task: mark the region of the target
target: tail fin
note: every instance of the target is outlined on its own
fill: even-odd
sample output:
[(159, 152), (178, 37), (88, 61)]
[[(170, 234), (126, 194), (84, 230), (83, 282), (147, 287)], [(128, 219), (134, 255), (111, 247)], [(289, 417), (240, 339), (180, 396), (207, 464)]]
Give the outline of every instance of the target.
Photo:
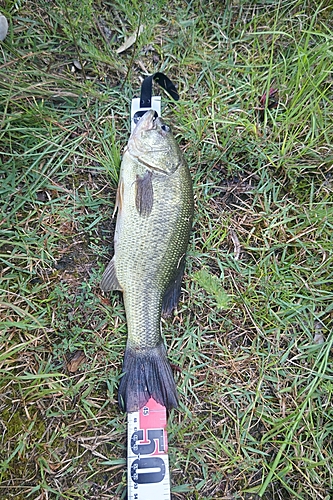
[(121, 379), (118, 394), (119, 405), (122, 411), (132, 412), (141, 409), (148, 401), (150, 397), (168, 409), (178, 406), (178, 400), (176, 387), (170, 365), (167, 359), (165, 346), (163, 342), (153, 349), (136, 350), (128, 346), (126, 347), (123, 365), (123, 376)]

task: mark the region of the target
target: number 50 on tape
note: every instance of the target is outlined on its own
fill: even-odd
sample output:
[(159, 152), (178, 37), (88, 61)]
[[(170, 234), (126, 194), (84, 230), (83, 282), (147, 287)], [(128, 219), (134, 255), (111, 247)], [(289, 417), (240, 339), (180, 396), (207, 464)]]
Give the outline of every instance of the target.
[(167, 435), (166, 428), (167, 421), (166, 416), (166, 409), (151, 398), (145, 406), (140, 411), (136, 412), (128, 413), (128, 500), (170, 500), (170, 483), (169, 472)]

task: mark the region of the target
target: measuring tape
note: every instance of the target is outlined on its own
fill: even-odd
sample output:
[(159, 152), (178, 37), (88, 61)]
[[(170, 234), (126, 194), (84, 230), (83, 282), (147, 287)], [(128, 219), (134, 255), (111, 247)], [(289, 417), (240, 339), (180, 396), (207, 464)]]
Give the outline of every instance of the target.
[(167, 432), (166, 427), (167, 423), (166, 408), (158, 403), (152, 398), (146, 404), (140, 411), (128, 413), (127, 419), (128, 425), (128, 445), (127, 464), (128, 477), (127, 481), (128, 487), (128, 500), (170, 500), (170, 480), (168, 454)]
[[(127, 500), (171, 500), (167, 432), (166, 428), (167, 422), (166, 408), (150, 398), (146, 405), (138, 411), (127, 413), (128, 438), (127, 447)], [(131, 113), (131, 133), (141, 117), (148, 109), (154, 109), (157, 115), (161, 116), (161, 96), (152, 96), (152, 82), (154, 78), (175, 100), (179, 99), (177, 91), (170, 79), (161, 73), (157, 73), (143, 80), (140, 98), (132, 98)]]

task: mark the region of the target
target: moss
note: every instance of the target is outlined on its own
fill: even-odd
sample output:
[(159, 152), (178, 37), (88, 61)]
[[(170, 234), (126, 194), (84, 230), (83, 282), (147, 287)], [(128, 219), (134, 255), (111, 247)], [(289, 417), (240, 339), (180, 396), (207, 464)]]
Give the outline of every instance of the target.
[(0, 475), (3, 480), (9, 480), (11, 477), (16, 479), (34, 475), (35, 471), (34, 463), (31, 459), (31, 455), (35, 455), (36, 449), (36, 443), (40, 443), (45, 433), (46, 427), (45, 422), (41, 416), (36, 414), (33, 420), (29, 420), (23, 408), (20, 408), (13, 413), (12, 409), (6, 408), (2, 414), (2, 424), (6, 430), (3, 439), (2, 448), (6, 450), (6, 455), (8, 458), (0, 463)]

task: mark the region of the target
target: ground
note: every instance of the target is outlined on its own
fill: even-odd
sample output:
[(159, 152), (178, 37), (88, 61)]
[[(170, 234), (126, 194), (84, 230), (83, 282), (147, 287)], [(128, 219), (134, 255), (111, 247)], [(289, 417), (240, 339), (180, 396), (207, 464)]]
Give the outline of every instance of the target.
[[(163, 70), (177, 85), (181, 100), (174, 104), (163, 92), (163, 115), (172, 127), (190, 167), (194, 183), (195, 217), (180, 303), (172, 318), (163, 320), (163, 329), (180, 396), (180, 407), (169, 414), (169, 452), (173, 500), (216, 499), (331, 499), (333, 494), (332, 404), (333, 194), (332, 164), (333, 68), (332, 6), (330, 0), (315, 2), (308, 0), (150, 1), (36, 0), (2, 0), (0, 10), (9, 20), (9, 33), (0, 46), (0, 268), (0, 440), (0, 498), (5, 499), (126, 499), (126, 417), (117, 409), (117, 390), (126, 338), (126, 325), (121, 294), (103, 294), (98, 286), (104, 269), (112, 255), (115, 194), (122, 151), (128, 140), (130, 99), (138, 94), (143, 76)], [(133, 45), (126, 47), (142, 25), (142, 32)]]

